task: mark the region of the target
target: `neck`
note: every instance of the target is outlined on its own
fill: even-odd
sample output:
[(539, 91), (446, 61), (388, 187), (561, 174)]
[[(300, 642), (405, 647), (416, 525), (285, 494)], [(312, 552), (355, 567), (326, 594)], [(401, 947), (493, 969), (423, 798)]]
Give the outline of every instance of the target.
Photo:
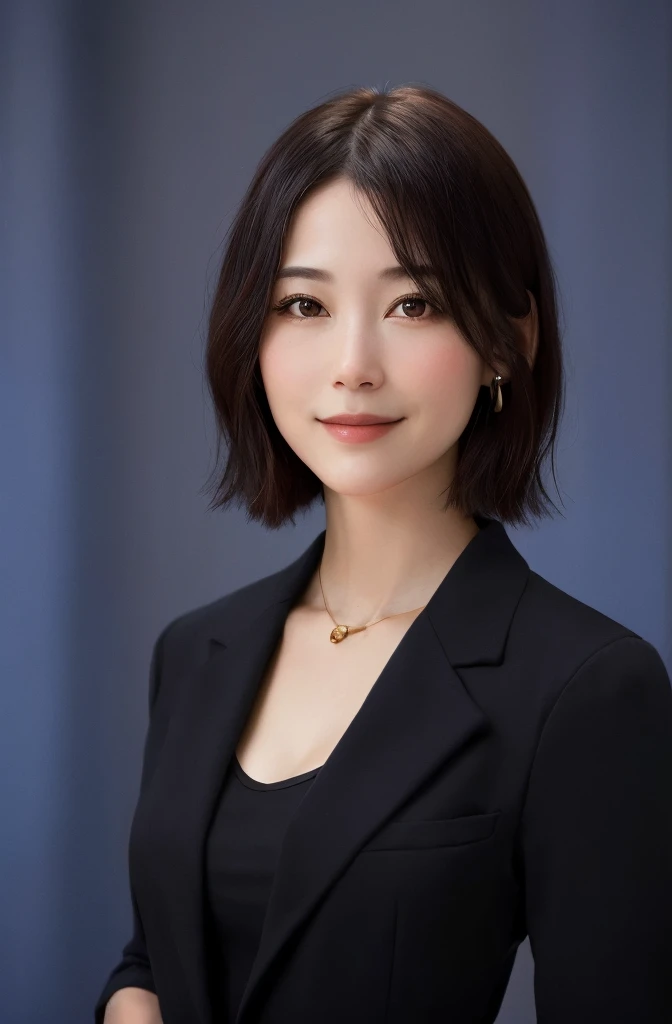
[[(320, 569), (323, 590), (330, 610), (338, 622), (362, 624), (381, 617), (409, 611), (425, 605), (463, 550), (478, 532), (478, 523), (453, 509), (443, 510), (442, 497), (432, 500), (418, 500), (417, 490), (411, 495), (399, 494), (393, 499), (388, 492), (363, 497), (339, 494), (325, 488), (326, 527), (325, 544)], [(317, 572), (305, 595), (305, 603), (311, 607), (325, 608)]]

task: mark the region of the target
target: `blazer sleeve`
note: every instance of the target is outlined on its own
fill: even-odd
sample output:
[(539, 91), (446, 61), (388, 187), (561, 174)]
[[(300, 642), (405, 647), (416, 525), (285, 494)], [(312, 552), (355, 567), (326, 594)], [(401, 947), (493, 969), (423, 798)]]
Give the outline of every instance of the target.
[[(121, 951), (121, 959), (114, 967), (108, 977), (95, 1005), (94, 1012), (94, 1024), (103, 1024), (107, 1002), (116, 991), (125, 987), (138, 987), (156, 993), (143, 927), (133, 886), (129, 883), (132, 913), (132, 935)], [(161, 633), (155, 642), (152, 650), (149, 677), (149, 722), (144, 743), (139, 799), (143, 793), (152, 769), (159, 736), (155, 707), (160, 685), (163, 645), (165, 636), (172, 624), (171, 622)]]
[(671, 1024), (672, 1012), (672, 691), (665, 665), (655, 648), (641, 637), (627, 636), (608, 643), (588, 658), (565, 685), (545, 723), (533, 761), (521, 821), (521, 847), (524, 867), (527, 928), (534, 961), (534, 992), (538, 1024)]

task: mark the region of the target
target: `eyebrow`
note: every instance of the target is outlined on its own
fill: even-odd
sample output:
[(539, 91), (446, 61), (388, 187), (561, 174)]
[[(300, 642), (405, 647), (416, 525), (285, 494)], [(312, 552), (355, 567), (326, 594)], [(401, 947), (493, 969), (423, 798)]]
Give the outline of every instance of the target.
[[(276, 275), (276, 280), (287, 278), (302, 278), (327, 282), (333, 282), (333, 275), (326, 271), (316, 268), (295, 265), (282, 267)], [(400, 264), (383, 269), (378, 276), (384, 280), (392, 280), (405, 279), (410, 276)], [(413, 268), (412, 277), (420, 279), (430, 277), (434, 271), (428, 266), (418, 266)]]

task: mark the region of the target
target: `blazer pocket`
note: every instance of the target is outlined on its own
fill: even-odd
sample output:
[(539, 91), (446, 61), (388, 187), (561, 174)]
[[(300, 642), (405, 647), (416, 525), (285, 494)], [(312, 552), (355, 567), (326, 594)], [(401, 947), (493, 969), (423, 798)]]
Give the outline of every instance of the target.
[(467, 844), (488, 838), (494, 832), (501, 810), (488, 813), (443, 819), (419, 820), (392, 820), (363, 847), (362, 851), (418, 849), (433, 848)]

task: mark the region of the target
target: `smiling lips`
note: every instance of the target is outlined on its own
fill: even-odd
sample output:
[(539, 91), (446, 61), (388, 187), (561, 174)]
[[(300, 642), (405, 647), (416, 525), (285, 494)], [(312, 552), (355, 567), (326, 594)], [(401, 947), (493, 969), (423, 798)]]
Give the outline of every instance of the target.
[(351, 414), (343, 413), (320, 419), (323, 423), (334, 423), (352, 425), (368, 425), (395, 422), (400, 419), (381, 415), (363, 413), (357, 414)]
[(372, 441), (382, 436), (390, 431), (396, 423), (400, 422), (402, 418), (396, 419), (373, 414), (338, 414), (320, 420), (331, 435), (337, 439), (346, 443), (358, 443)]

